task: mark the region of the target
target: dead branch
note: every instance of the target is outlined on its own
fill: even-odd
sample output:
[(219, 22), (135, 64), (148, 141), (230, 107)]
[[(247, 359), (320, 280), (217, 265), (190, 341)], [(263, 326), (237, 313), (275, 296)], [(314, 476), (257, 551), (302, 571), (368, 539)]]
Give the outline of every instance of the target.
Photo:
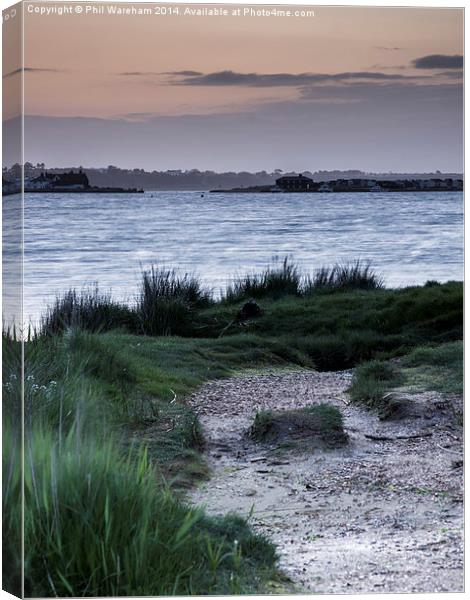
[(406, 435), (400, 435), (392, 437), (388, 436), (379, 435), (371, 434), (363, 434), (367, 438), (376, 441), (393, 441), (400, 440), (413, 439), (432, 436), (432, 432), (419, 432), (421, 433)]

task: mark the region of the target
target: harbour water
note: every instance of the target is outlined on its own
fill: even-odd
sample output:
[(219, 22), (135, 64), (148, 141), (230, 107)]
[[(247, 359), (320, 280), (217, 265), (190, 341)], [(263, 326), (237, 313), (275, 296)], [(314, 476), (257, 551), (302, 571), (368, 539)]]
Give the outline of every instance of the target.
[(423, 193), (283, 194), (215, 194), (196, 192), (147, 192), (141, 195), (28, 194), (25, 198), (25, 244), (24, 295), (25, 317), (35, 321), (56, 295), (72, 287), (79, 288), (97, 283), (101, 291), (111, 291), (115, 299), (132, 301), (137, 290), (141, 269), (156, 264), (197, 273), (217, 294), (235, 275), (264, 268), (274, 256), (290, 256), (307, 272), (322, 266), (358, 258), (367, 260), (384, 276), (387, 286), (396, 287), (423, 283), (428, 280), (461, 280), (463, 276), (463, 194), (459, 192)]

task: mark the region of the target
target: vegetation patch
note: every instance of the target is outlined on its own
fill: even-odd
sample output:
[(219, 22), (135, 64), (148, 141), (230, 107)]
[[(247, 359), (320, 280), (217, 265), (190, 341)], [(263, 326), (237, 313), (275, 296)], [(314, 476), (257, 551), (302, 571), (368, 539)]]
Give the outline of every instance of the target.
[(445, 395), (452, 394), (462, 395), (463, 391), (463, 343), (459, 341), (437, 346), (419, 347), (393, 363), (375, 360), (361, 364), (356, 368), (349, 391), (352, 401), (361, 403), (378, 410), (380, 418), (399, 418), (409, 416), (421, 416), (427, 413), (429, 417), (434, 409), (432, 406), (420, 405), (416, 402), (417, 394), (424, 391), (435, 391)]
[(311, 277), (302, 275), (300, 269), (290, 260), (274, 263), (262, 272), (241, 277), (229, 286), (222, 299), (216, 300), (195, 275), (181, 274), (174, 270), (154, 267), (143, 273), (135, 304), (128, 306), (117, 303), (97, 290), (71, 291), (59, 298), (46, 314), (39, 331), (50, 336), (75, 328), (97, 333), (119, 330), (134, 335), (158, 337), (177, 336), (187, 338), (212, 339), (250, 334), (263, 339), (265, 348), (277, 344), (287, 359), (297, 363), (300, 355), (319, 370), (338, 370), (351, 368), (364, 361), (402, 356), (424, 344), (443, 344), (461, 339), (463, 334), (463, 288), (459, 281), (393, 290), (383, 288), (382, 278), (361, 261), (321, 269)]
[(142, 279), (136, 309), (136, 318), (138, 325), (138, 333), (155, 336), (174, 335), (190, 336), (193, 331), (193, 311), (210, 305), (212, 301), (210, 293), (203, 289), (199, 280), (196, 276), (188, 274), (180, 275), (174, 270), (152, 267), (151, 269), (142, 273)]
[[(191, 362), (181, 367), (180, 358), (198, 357), (195, 346), (168, 350), (172, 338), (146, 338), (116, 334), (94, 334), (71, 330), (60, 336), (41, 336), (25, 344), (25, 409), (28, 416), (25, 439), (25, 593), (30, 596), (149, 596), (179, 594), (232, 594), (262, 591), (275, 576), (276, 557), (272, 544), (254, 533), (244, 520), (232, 517), (214, 519), (184, 504), (164, 480), (176, 479), (179, 485), (201, 475), (203, 464), (197, 449), (201, 443), (199, 424), (193, 412), (170, 389), (183, 373), (185, 378), (178, 389), (189, 390), (203, 379), (212, 360), (201, 355), (193, 372)], [(21, 469), (17, 460), (21, 446), (21, 383), (21, 343), (4, 335), (4, 407), (3, 504), (6, 517), (3, 524), (6, 587), (15, 590), (21, 584), (11, 575), (20, 572), (21, 557), (15, 549), (21, 546)], [(217, 349), (221, 354), (233, 352), (238, 358), (235, 364), (245, 364), (241, 351), (224, 343)], [(149, 343), (139, 354), (137, 350), (141, 339)], [(212, 368), (214, 375), (226, 372), (220, 365)], [(144, 440), (130, 434), (145, 431)]]
[(334, 448), (344, 445), (348, 439), (343, 427), (343, 417), (337, 408), (327, 404), (320, 404), (292, 410), (275, 412), (271, 411), (262, 411), (257, 413), (249, 432), (250, 437), (258, 441), (273, 443), (288, 443), (295, 442), (298, 448), (314, 449), (318, 447), (325, 448)]
[(25, 530), (26, 594), (33, 597), (171, 595), (214, 593), (233, 594), (248, 590), (263, 590), (263, 581), (272, 577), (276, 558), (273, 547), (262, 537), (252, 533), (245, 521), (229, 518), (211, 519), (200, 510), (187, 507), (168, 488), (155, 486), (156, 476), (144, 452), (123, 457), (109, 439), (104, 443), (81, 437), (74, 433), (59, 442), (50, 432), (36, 431), (28, 438), (25, 478)]
[(351, 263), (337, 264), (332, 267), (323, 267), (316, 271), (313, 276), (306, 276), (303, 286), (303, 294), (307, 295), (321, 291), (341, 291), (358, 289), (367, 290), (384, 289), (384, 279), (372, 269), (370, 263), (357, 260)]
[(385, 396), (387, 392), (401, 383), (403, 379), (397, 367), (388, 362), (374, 360), (358, 366), (355, 370), (349, 392), (352, 401), (364, 404), (371, 408), (382, 409), (386, 403)]
[[(25, 465), (26, 595), (31, 596), (83, 596), (253, 593), (266, 591), (274, 574), (275, 556), (273, 547), (236, 516), (214, 519), (185, 505), (172, 486), (186, 486), (207, 473), (200, 451), (204, 442), (198, 419), (183, 398), (205, 381), (249, 370), (297, 368), (336, 370), (358, 366), (350, 391), (354, 401), (377, 407), (395, 386), (405, 385), (454, 393), (461, 389), (462, 368), (462, 298), (462, 283), (454, 282), (394, 290), (382, 289), (381, 280), (358, 264), (345, 270), (323, 270), (308, 282), (293, 263), (286, 260), (269, 268), (264, 274), (241, 278), (217, 302), (195, 276), (155, 268), (144, 273), (136, 303), (127, 307), (95, 289), (65, 293), (46, 313), (39, 329), (24, 343)], [(13, 331), (3, 333), (3, 474), (5, 587), (18, 591), (21, 583), (8, 574), (20, 572), (21, 468), (22, 348)], [(280, 413), (258, 413), (250, 433), (254, 439), (302, 448), (337, 447), (347, 442), (340, 412), (332, 406), (318, 405)]]
[(431, 347), (418, 347), (403, 358), (401, 362), (407, 385), (436, 391), (446, 394), (463, 394), (463, 341), (458, 341)]
[(286, 257), (280, 264), (276, 261), (262, 272), (258, 273), (254, 272), (235, 279), (227, 288), (225, 295), (225, 301), (232, 303), (251, 298), (257, 299), (264, 298), (278, 299), (287, 295), (300, 296), (302, 291), (302, 277), (299, 268)]
[(396, 290), (384, 289), (325, 291), (300, 297), (284, 296), (276, 300), (265, 298), (259, 302), (262, 312), (260, 316), (247, 322), (240, 322), (236, 317), (241, 307), (240, 303), (219, 302), (195, 314), (195, 335), (206, 338), (229, 337), (248, 333), (270, 341), (275, 340), (287, 350), (306, 355), (318, 370), (339, 370), (352, 368), (362, 362), (377, 359), (385, 360), (394, 357), (405, 355), (418, 346), (425, 344), (443, 344), (461, 339), (463, 334), (463, 291), (461, 282), (451, 282), (431, 287), (413, 287)]
[(133, 310), (127, 306), (114, 301), (109, 294), (100, 293), (97, 287), (86, 289), (79, 292), (73, 289), (56, 298), (55, 302), (47, 309), (40, 323), (40, 333), (51, 336), (58, 334), (71, 328), (82, 329), (95, 332), (121, 328), (132, 329), (136, 328), (136, 316)]

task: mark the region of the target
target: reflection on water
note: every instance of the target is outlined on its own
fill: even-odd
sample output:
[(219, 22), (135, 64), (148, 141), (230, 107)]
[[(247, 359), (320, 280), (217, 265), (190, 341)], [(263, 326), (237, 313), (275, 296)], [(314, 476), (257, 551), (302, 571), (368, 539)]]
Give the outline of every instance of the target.
[(241, 272), (264, 267), (274, 255), (291, 255), (304, 269), (309, 270), (341, 260), (367, 259), (383, 273), (389, 286), (399, 286), (435, 280), (463, 279), (463, 194), (458, 192), (422, 193), (289, 194), (206, 194), (202, 199), (200, 192), (148, 192), (143, 195), (28, 194), (25, 199), (25, 315), (36, 319), (56, 293), (95, 282), (105, 291), (111, 290), (116, 298), (132, 300), (138, 282), (140, 269), (154, 262), (198, 272), (204, 281), (216, 290), (225, 286), (229, 277)]

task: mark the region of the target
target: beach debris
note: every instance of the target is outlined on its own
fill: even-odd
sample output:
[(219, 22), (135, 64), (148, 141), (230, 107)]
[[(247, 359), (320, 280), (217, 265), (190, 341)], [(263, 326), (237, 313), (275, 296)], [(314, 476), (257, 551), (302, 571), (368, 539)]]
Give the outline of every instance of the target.
[(391, 436), (371, 434), (364, 434), (364, 437), (376, 441), (391, 441), (400, 440), (415, 439), (425, 437), (429, 437), (433, 435), (433, 431), (423, 431), (418, 433), (406, 435), (399, 435), (391, 437)]

